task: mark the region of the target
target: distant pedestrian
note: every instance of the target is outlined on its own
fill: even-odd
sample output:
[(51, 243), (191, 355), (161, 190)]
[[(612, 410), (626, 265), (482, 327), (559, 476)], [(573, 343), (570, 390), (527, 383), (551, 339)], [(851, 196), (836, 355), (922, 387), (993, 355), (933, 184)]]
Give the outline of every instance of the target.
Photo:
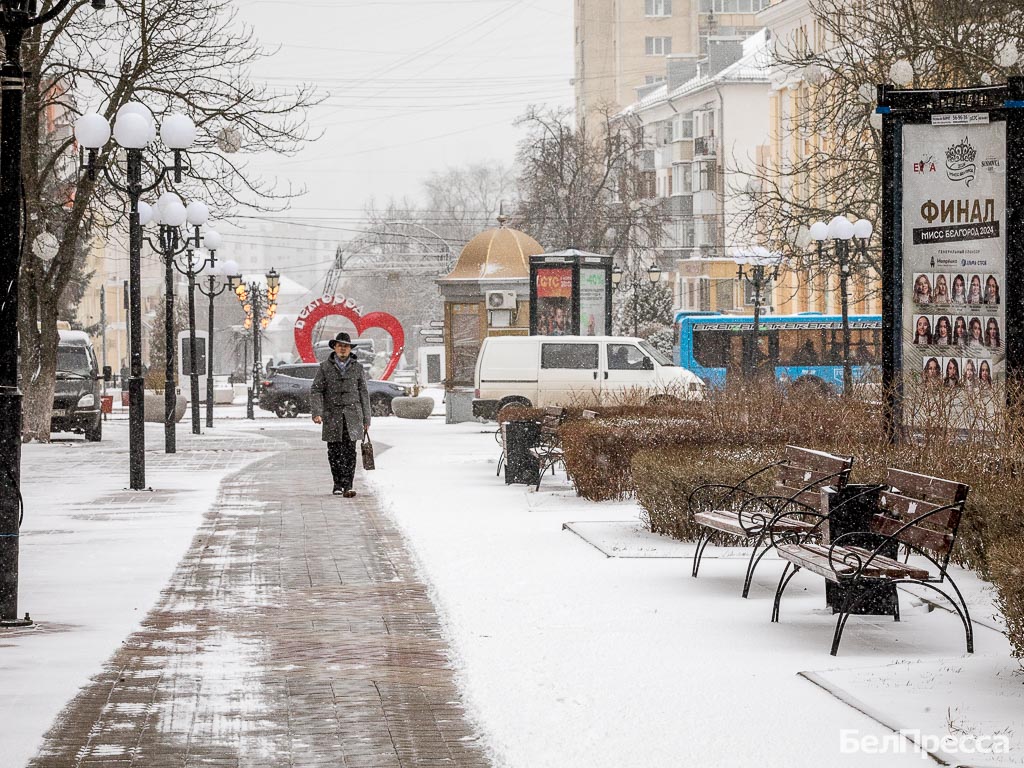
[(356, 444), (368, 431), (372, 419), (365, 372), (353, 353), (350, 335), (343, 332), (328, 343), (333, 352), (319, 366), (310, 391), (311, 412), (314, 423), (322, 424), (322, 440), (328, 443), (328, 456), (333, 478), (333, 493), (348, 498), (356, 496), (353, 486), (356, 463)]

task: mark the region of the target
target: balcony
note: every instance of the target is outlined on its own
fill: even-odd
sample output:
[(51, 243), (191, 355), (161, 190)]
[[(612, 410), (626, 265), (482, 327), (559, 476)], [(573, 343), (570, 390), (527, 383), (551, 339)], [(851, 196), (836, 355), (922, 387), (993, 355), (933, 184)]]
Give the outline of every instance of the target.
[(672, 143), (673, 151), (672, 162), (687, 162), (692, 161), (694, 154), (694, 145), (692, 140), (683, 140)]
[(694, 193), (692, 197), (693, 215), (698, 216), (707, 216), (718, 215), (721, 211), (721, 203), (718, 196), (715, 192), (708, 190), (702, 190)]
[(713, 136), (704, 136), (695, 138), (694, 143), (694, 158), (712, 158), (717, 156), (717, 139)]

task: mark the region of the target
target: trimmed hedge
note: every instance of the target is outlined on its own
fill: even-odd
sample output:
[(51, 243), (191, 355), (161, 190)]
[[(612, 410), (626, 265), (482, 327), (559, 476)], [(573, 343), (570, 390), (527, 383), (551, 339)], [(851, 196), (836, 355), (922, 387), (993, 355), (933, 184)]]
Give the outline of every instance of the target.
[[(706, 483), (722, 483), (735, 484), (765, 465), (778, 459), (780, 452), (771, 450), (735, 449), (716, 448), (712, 450), (682, 446), (674, 448), (638, 451), (631, 461), (631, 473), (636, 486), (637, 498), (643, 509), (642, 517), (652, 531), (684, 540), (695, 540), (698, 532), (688, 518), (686, 504), (689, 494), (697, 487)], [(741, 543), (734, 537), (721, 535), (713, 537), (713, 543), (727, 545)], [(754, 487), (767, 492), (770, 485), (770, 478), (764, 475)]]
[(989, 568), (997, 593), (997, 602), (1003, 614), (1007, 627), (1007, 635), (1013, 647), (1015, 656), (1024, 668), (1024, 536), (1013, 536), (1005, 539), (993, 547), (989, 559)]

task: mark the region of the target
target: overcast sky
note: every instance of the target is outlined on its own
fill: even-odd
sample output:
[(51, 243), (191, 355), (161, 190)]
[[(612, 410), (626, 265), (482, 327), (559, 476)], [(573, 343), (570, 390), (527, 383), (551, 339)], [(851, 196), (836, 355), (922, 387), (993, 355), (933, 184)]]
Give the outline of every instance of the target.
[(511, 164), (521, 132), (511, 124), (531, 104), (569, 106), (572, 102), (572, 0), (235, 0), (241, 17), (266, 47), (281, 49), (257, 68), (256, 79), (285, 88), (305, 81), (316, 85), (328, 98), (309, 114), (312, 129), (325, 135), (292, 159), (258, 158), (253, 164), (262, 174), (309, 190), (281, 218), (303, 220), (305, 227), (287, 227), (293, 242), (251, 232), (247, 239), (280, 248), (320, 247), (300, 239), (302, 230), (312, 239), (332, 230), (314, 231), (309, 225), (337, 228), (338, 239), (348, 238), (342, 227), (355, 225), (366, 200), (418, 195), (421, 181), (432, 171), (488, 159)]

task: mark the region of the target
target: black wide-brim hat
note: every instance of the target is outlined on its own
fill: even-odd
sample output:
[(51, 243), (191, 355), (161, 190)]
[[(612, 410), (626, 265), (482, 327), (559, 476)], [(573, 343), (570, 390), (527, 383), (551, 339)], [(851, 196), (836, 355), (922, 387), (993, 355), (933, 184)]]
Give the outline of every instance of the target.
[(349, 333), (341, 332), (332, 340), (328, 342), (330, 348), (334, 349), (337, 344), (342, 343), (351, 347), (352, 343)]

